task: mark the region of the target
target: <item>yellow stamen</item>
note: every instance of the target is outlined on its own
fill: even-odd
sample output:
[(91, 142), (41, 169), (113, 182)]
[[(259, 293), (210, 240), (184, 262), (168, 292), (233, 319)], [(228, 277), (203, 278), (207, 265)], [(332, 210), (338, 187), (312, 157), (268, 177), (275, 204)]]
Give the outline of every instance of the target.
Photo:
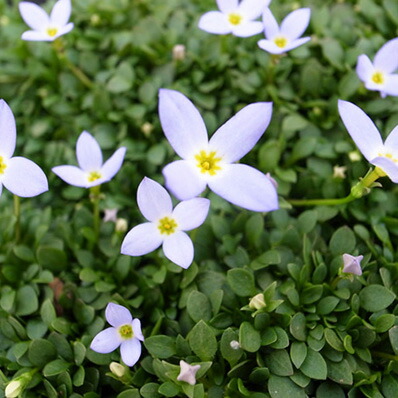
[(206, 151), (202, 150), (199, 154), (194, 157), (198, 161), (197, 166), (200, 169), (201, 173), (207, 173), (212, 176), (214, 176), (215, 175), (217, 170), (221, 170), (221, 166), (220, 168), (219, 163), (221, 161), (221, 157), (216, 158), (216, 152), (214, 151), (207, 153)]
[(2, 156), (0, 156), (0, 174), (4, 174), (4, 172), (7, 167), (6, 163), (4, 161)]
[(375, 83), (378, 84), (383, 84), (385, 79), (384, 76), (385, 75), (381, 72), (375, 72), (372, 76), (371, 80)]
[(48, 35), (51, 37), (53, 37), (58, 33), (58, 29), (56, 28), (47, 28), (47, 30), (46, 30)]
[(176, 222), (173, 218), (165, 217), (159, 220), (158, 229), (159, 229), (161, 234), (164, 234), (169, 235), (175, 232), (177, 227), (177, 223)]
[(126, 339), (130, 339), (134, 337), (134, 333), (131, 325), (127, 324), (124, 325), (119, 327), (118, 330), (119, 333), (122, 338), (123, 339), (128, 340)]
[(277, 47), (282, 48), (286, 47), (287, 43), (287, 39), (284, 37), (277, 37), (274, 39), (274, 43), (275, 43)]
[(231, 24), (234, 25), (239, 25), (241, 23), (242, 19), (241, 15), (233, 13), (232, 13), (228, 15), (228, 19)]
[(95, 171), (91, 171), (93, 172), (90, 172), (87, 178), (89, 182), (93, 182), (103, 177), (102, 176), (99, 172)]
[(394, 157), (391, 153), (387, 153), (383, 154), (384, 153), (378, 153), (379, 158), (380, 157), (384, 157), (391, 160), (395, 163), (398, 163), (398, 158), (394, 158)]

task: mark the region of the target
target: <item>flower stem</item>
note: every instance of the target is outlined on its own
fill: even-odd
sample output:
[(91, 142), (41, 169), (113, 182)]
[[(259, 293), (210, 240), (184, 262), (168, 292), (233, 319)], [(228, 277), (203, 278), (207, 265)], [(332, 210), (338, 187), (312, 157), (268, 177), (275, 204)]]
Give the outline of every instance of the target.
[(18, 243), (20, 239), (20, 197), (16, 195), (15, 194), (13, 199), (14, 209), (14, 215), (16, 219), (15, 224), (15, 242)]
[(389, 359), (394, 361), (398, 361), (398, 355), (394, 355), (382, 352), (374, 351), (371, 353), (375, 356), (382, 358)]
[(371, 170), (356, 184), (352, 187), (349, 195), (343, 198), (321, 199), (288, 199), (289, 203), (295, 206), (299, 206), (332, 205), (339, 205), (348, 203), (360, 198), (368, 193), (374, 182), (380, 177), (386, 176), (383, 170), (377, 167), (375, 169)]
[(100, 217), (100, 205), (99, 207), (101, 195), (100, 194), (100, 189), (101, 185), (96, 185), (98, 186), (91, 187), (90, 190), (90, 199), (93, 205), (93, 227), (94, 233), (95, 241), (97, 244), (99, 239)]

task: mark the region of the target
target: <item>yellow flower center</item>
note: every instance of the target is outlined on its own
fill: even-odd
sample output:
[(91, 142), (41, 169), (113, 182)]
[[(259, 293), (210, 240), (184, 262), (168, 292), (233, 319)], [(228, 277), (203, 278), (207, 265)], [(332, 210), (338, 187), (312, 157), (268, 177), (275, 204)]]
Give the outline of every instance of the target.
[(372, 76), (371, 80), (375, 83), (378, 84), (383, 84), (385, 79), (384, 76), (385, 75), (381, 72), (375, 72)]
[(118, 329), (118, 331), (121, 337), (126, 340), (134, 337), (134, 333), (131, 325), (129, 324), (125, 324), (127, 325), (120, 326)]
[(221, 161), (221, 157), (216, 157), (216, 153), (215, 151), (207, 152), (203, 150), (200, 153), (194, 157), (198, 161), (197, 166), (200, 169), (201, 173), (207, 173), (212, 176), (216, 175), (216, 171), (221, 170), (221, 166), (220, 168), (219, 163)]
[(387, 153), (383, 154), (384, 153), (378, 153), (379, 158), (380, 157), (384, 157), (388, 159), (389, 159), (395, 163), (398, 163), (398, 158), (395, 158), (391, 153)]
[(282, 48), (286, 47), (287, 43), (287, 39), (284, 37), (277, 37), (274, 39), (274, 43), (275, 43), (277, 47)]
[(238, 14), (232, 13), (228, 15), (228, 19), (231, 24), (234, 25), (239, 25), (241, 23), (242, 19), (242, 17)]
[(169, 235), (175, 232), (177, 227), (177, 223), (176, 222), (173, 218), (165, 217), (159, 220), (158, 229), (159, 229), (161, 234), (164, 234)]
[(47, 30), (46, 30), (48, 35), (51, 37), (53, 37), (58, 33), (58, 29), (56, 28), (47, 28)]
[(89, 182), (93, 182), (103, 177), (102, 176), (99, 172), (95, 171), (91, 171), (93, 172), (90, 172), (87, 178)]
[(6, 163), (4, 161), (2, 156), (0, 156), (0, 174), (4, 174), (4, 172), (7, 167)]

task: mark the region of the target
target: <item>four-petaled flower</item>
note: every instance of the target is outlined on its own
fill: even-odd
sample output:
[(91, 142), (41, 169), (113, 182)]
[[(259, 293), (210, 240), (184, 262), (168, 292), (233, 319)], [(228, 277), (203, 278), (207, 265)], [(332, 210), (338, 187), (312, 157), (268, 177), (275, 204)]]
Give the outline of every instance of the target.
[(68, 22), (71, 12), (71, 0), (58, 0), (55, 4), (49, 16), (40, 6), (31, 2), (24, 2), (19, 3), (19, 8), (21, 15), (25, 22), (32, 30), (27, 31), (22, 34), (22, 39), (29, 41), (53, 41), (59, 37), (73, 30), (74, 24)]
[(125, 155), (126, 150), (125, 146), (120, 148), (104, 163), (100, 146), (94, 137), (84, 130), (78, 138), (76, 149), (76, 155), (80, 167), (68, 165), (57, 166), (52, 169), (53, 172), (66, 182), (71, 185), (88, 188), (99, 185), (112, 179), (120, 169)]
[(31, 197), (36, 196), (48, 190), (48, 185), (47, 178), (41, 168), (33, 162), (23, 157), (13, 157), (16, 145), (16, 126), (14, 117), (10, 108), (4, 100), (0, 100), (0, 196), (2, 192), (3, 185), (12, 193), (20, 197)]
[(269, 4), (271, 0), (242, 0), (239, 5), (238, 0), (216, 0), (220, 11), (211, 11), (204, 14), (199, 21), (199, 28), (207, 32), (217, 34), (227, 34), (231, 33), (236, 36), (241, 37), (247, 37), (255, 35), (263, 31), (263, 27), (261, 22), (254, 20), (260, 17), (263, 11)]
[(153, 251), (162, 245), (165, 256), (171, 261), (185, 269), (189, 267), (192, 263), (194, 254), (193, 244), (189, 236), (183, 231), (188, 231), (198, 227), (203, 223), (207, 216), (210, 204), (210, 200), (203, 198), (196, 198), (189, 200), (180, 202), (173, 210), (171, 197), (165, 189), (158, 183), (146, 177), (145, 177), (139, 185), (137, 193), (137, 200), (140, 211), (149, 222), (141, 224), (133, 228), (126, 236), (122, 244), (121, 253), (133, 256), (140, 256)]
[(95, 336), (90, 346), (91, 349), (99, 353), (110, 353), (120, 346), (121, 357), (124, 363), (128, 366), (133, 366), (138, 360), (141, 354), (141, 345), (140, 341), (144, 340), (141, 330), (141, 324), (138, 318), (133, 319), (128, 309), (120, 305), (112, 303), (109, 303), (106, 308), (105, 315), (107, 321), (112, 326), (102, 331)]
[(339, 100), (338, 104), (339, 112), (344, 124), (355, 143), (366, 159), (372, 164), (382, 169), (384, 173), (388, 175), (393, 182), (398, 183), (398, 125), (393, 129), (387, 138), (384, 143), (377, 128), (371, 119), (357, 106), (347, 101)]
[(252, 104), (245, 107), (216, 131), (209, 141), (205, 125), (198, 111), (189, 99), (179, 92), (161, 88), (159, 96), (159, 116), (165, 134), (172, 147), (183, 160), (177, 160), (166, 166), (163, 170), (167, 188), (180, 200), (190, 199), (200, 194), (208, 186), (215, 193), (234, 204), (250, 210), (263, 212), (278, 209), (278, 200), (276, 190), (270, 179), (265, 175), (253, 167), (242, 164), (234, 164), (251, 150), (260, 138), (270, 122), (272, 110), (272, 103), (261, 102)]
[(365, 86), (368, 90), (379, 91), (383, 98), (387, 95), (398, 96), (398, 74), (393, 74), (398, 68), (398, 37), (389, 41), (382, 46), (376, 54), (372, 63), (367, 55), (363, 54), (358, 57), (356, 71), (360, 80), (364, 82)]
[(196, 374), (200, 368), (200, 365), (191, 365), (188, 363), (182, 360), (180, 360), (180, 372), (177, 378), (178, 381), (182, 381), (186, 382), (191, 385), (195, 385), (196, 383)]
[(271, 11), (267, 8), (263, 13), (263, 17), (264, 31), (266, 39), (259, 40), (258, 45), (260, 48), (273, 54), (280, 54), (293, 49), (309, 41), (311, 37), (306, 37), (300, 38), (308, 26), (310, 19), (311, 10), (308, 8), (297, 9), (286, 16), (282, 22), (280, 28), (277, 22)]
[(342, 272), (347, 273), (358, 275), (362, 275), (362, 271), (360, 263), (363, 258), (363, 255), (357, 256), (353, 256), (349, 254), (343, 254), (343, 262), (344, 264)]

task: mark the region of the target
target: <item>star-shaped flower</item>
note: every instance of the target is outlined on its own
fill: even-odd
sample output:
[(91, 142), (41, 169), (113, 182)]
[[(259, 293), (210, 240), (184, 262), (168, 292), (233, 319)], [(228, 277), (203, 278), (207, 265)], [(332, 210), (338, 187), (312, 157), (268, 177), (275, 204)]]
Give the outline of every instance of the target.
[(178, 376), (177, 375), (177, 380), (186, 382), (191, 385), (195, 385), (196, 383), (196, 374), (200, 368), (200, 365), (191, 365), (186, 362), (182, 360), (180, 360), (180, 372)]
[(186, 200), (199, 195), (208, 186), (215, 193), (234, 204), (250, 210), (263, 212), (278, 209), (278, 200), (276, 190), (270, 179), (265, 175), (256, 169), (247, 165), (235, 163), (250, 151), (260, 138), (270, 122), (272, 110), (272, 103), (261, 102), (252, 104), (245, 107), (216, 131), (209, 141), (205, 125), (198, 111), (189, 99), (177, 91), (160, 89), (159, 112), (160, 120), (166, 137), (176, 152), (184, 160), (178, 160), (166, 166), (163, 170), (167, 188), (180, 200)]
[(239, 0), (216, 0), (220, 11), (211, 11), (204, 14), (199, 21), (199, 28), (207, 32), (215, 34), (227, 34), (231, 33), (236, 36), (241, 37), (247, 37), (255, 35), (263, 31), (263, 27), (261, 22), (254, 20), (260, 17), (263, 11), (269, 4), (271, 0), (242, 0), (239, 4)]
[(90, 133), (83, 131), (77, 140), (76, 151), (77, 159), (80, 167), (68, 165), (57, 166), (52, 169), (53, 172), (70, 185), (87, 188), (99, 185), (112, 179), (120, 169), (125, 155), (126, 150), (125, 146), (120, 148), (104, 163), (100, 146), (96, 140)]
[(133, 256), (140, 256), (151, 252), (162, 245), (165, 256), (171, 261), (185, 269), (189, 267), (192, 263), (194, 254), (193, 244), (189, 236), (183, 231), (188, 231), (198, 227), (203, 223), (207, 216), (210, 204), (210, 200), (203, 198), (196, 198), (181, 202), (173, 210), (171, 198), (167, 191), (158, 183), (146, 177), (145, 177), (139, 185), (137, 193), (137, 200), (140, 211), (149, 222), (141, 224), (133, 228), (126, 236), (122, 244), (121, 253)]
[(362, 271), (360, 263), (363, 258), (363, 255), (357, 256), (353, 256), (349, 254), (343, 254), (343, 262), (344, 264), (342, 272), (347, 273), (349, 273), (357, 275), (362, 275)]
[(48, 185), (47, 178), (41, 168), (33, 162), (23, 157), (13, 157), (16, 145), (16, 126), (14, 117), (10, 108), (4, 100), (0, 100), (0, 196), (2, 192), (3, 185), (12, 193), (20, 197), (31, 197), (36, 196), (48, 190)]
[(398, 68), (398, 37), (389, 41), (382, 46), (376, 54), (372, 63), (367, 55), (363, 54), (358, 57), (356, 71), (360, 80), (364, 82), (365, 86), (368, 90), (379, 91), (384, 98), (387, 95), (398, 96), (398, 74), (393, 74)]
[(339, 100), (338, 104), (339, 112), (344, 124), (355, 143), (366, 159), (372, 164), (383, 170), (390, 178), (393, 182), (398, 183), (398, 125), (393, 129), (387, 138), (384, 143), (376, 126), (366, 113), (357, 106), (347, 101)]
[(138, 360), (141, 354), (141, 345), (140, 341), (145, 341), (141, 331), (141, 324), (138, 318), (133, 319), (128, 309), (123, 306), (113, 303), (109, 303), (106, 308), (105, 315), (107, 321), (112, 326), (102, 331), (95, 336), (90, 346), (91, 349), (99, 353), (110, 353), (120, 346), (121, 357), (124, 363), (128, 366), (133, 366)]
[(118, 209), (106, 209), (104, 210), (104, 214), (103, 221), (106, 222), (112, 222), (116, 223), (117, 219), (117, 217)]
[(286, 16), (282, 22), (280, 28), (270, 9), (266, 8), (263, 14), (264, 31), (266, 39), (259, 40), (258, 44), (260, 48), (273, 54), (281, 54), (297, 47), (309, 41), (311, 37), (306, 37), (300, 38), (308, 26), (310, 19), (311, 10), (308, 8), (297, 9)]
[(27, 31), (22, 34), (22, 39), (29, 41), (53, 41), (57, 38), (69, 32), (73, 29), (74, 25), (73, 23), (68, 23), (71, 13), (71, 0), (58, 0), (55, 4), (49, 16), (41, 7), (34, 3), (30, 2), (24, 2), (19, 3), (19, 8), (21, 15), (25, 22), (32, 30)]

